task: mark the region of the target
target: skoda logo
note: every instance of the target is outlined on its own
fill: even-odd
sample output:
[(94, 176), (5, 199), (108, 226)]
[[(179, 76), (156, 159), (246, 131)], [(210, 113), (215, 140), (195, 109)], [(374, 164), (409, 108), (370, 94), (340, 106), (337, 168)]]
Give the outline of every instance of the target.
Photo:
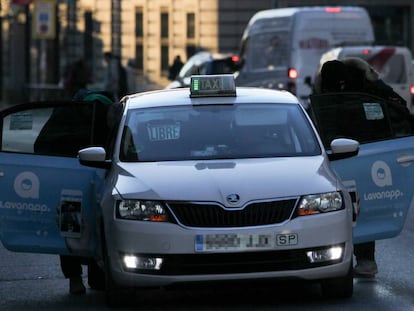
[(240, 198), (241, 197), (237, 194), (231, 194), (227, 196), (227, 201), (231, 204), (237, 204), (239, 202)]

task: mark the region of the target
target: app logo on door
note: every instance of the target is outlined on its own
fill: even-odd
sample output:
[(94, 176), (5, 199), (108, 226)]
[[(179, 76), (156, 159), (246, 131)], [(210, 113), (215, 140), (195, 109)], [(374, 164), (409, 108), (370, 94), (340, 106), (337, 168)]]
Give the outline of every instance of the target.
[(379, 187), (391, 186), (392, 184), (392, 176), (391, 171), (388, 165), (383, 161), (376, 161), (372, 166), (371, 170), (371, 174), (373, 182)]
[(21, 197), (22, 198), (29, 198), (38, 199), (39, 197), (39, 180), (37, 176), (33, 173), (31, 172), (22, 172), (15, 178), (14, 185), (14, 189), (17, 195)]

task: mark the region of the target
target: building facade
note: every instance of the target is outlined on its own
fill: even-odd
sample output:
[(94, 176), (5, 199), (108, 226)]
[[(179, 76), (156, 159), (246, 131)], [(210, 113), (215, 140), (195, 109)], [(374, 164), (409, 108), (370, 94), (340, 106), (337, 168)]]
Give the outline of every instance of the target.
[[(279, 7), (313, 5), (349, 5), (349, 1), (284, 0), (88, 0), (0, 0), (1, 7), (0, 16), (1, 33), (0, 42), (1, 51), (0, 72), (0, 98), (13, 104), (26, 99), (43, 99), (45, 93), (51, 96), (60, 91), (62, 84), (62, 76), (65, 66), (79, 59), (85, 60), (91, 69), (91, 87), (100, 89), (105, 72), (103, 52), (110, 51), (119, 56), (122, 63), (127, 69), (131, 93), (142, 90), (149, 84), (162, 86), (167, 84), (168, 68), (176, 55), (180, 55), (184, 61), (198, 50), (207, 49), (213, 52), (238, 52), (239, 44), (244, 29), (251, 16), (259, 10)], [(412, 48), (413, 40), (414, 3), (410, 0), (353, 0), (352, 5), (366, 6), (372, 18), (377, 37), (386, 43), (403, 44)]]

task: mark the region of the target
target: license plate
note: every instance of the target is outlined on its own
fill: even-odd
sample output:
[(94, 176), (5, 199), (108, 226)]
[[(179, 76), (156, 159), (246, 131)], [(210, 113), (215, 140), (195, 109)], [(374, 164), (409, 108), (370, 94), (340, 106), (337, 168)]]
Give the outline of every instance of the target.
[(259, 250), (274, 249), (275, 245), (275, 236), (270, 234), (208, 234), (206, 235), (196, 235), (195, 242), (195, 250), (198, 252), (207, 252), (211, 251), (218, 252), (241, 251), (252, 250)]

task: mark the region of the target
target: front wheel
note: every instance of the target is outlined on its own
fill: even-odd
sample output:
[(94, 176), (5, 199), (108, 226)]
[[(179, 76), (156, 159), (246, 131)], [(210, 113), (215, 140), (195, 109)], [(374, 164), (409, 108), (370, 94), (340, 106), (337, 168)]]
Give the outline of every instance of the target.
[(322, 280), (321, 283), (322, 295), (327, 298), (348, 298), (352, 297), (353, 293), (353, 265), (351, 261), (351, 263), (348, 272), (345, 276), (336, 278)]

